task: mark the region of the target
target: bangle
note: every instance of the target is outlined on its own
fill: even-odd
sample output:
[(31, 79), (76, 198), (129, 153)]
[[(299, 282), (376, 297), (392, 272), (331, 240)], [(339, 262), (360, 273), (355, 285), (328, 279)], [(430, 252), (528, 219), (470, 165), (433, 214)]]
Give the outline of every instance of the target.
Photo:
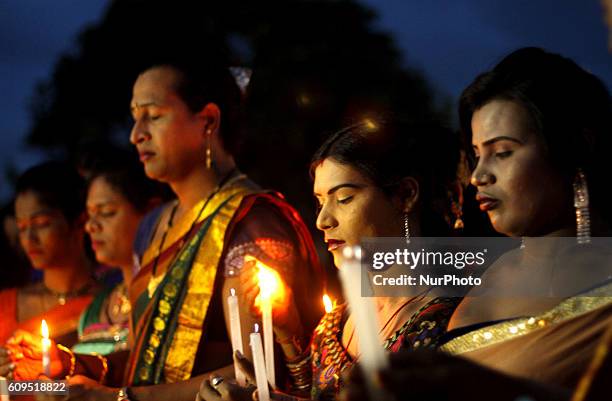
[(129, 388), (127, 387), (122, 387), (119, 391), (117, 395), (116, 401), (129, 401), (133, 400), (130, 398), (129, 392)]
[(70, 358), (70, 367), (68, 373), (65, 378), (67, 380), (75, 374), (76, 366), (76, 357), (73, 351), (70, 349), (61, 344), (57, 344), (57, 348), (62, 351), (68, 354)]
[(99, 381), (97, 381), (101, 384), (104, 384), (104, 381), (108, 372), (108, 363), (107, 358), (97, 353), (93, 353), (92, 355), (97, 357), (101, 362), (102, 366), (102, 370)]

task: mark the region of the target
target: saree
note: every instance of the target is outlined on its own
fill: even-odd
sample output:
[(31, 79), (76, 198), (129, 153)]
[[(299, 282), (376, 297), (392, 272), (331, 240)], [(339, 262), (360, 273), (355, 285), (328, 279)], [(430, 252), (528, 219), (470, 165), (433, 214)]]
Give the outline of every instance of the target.
[(45, 319), (48, 325), (51, 338), (68, 346), (70, 346), (76, 342), (76, 332), (80, 315), (93, 299), (93, 295), (87, 294), (68, 299), (65, 304), (59, 304), (41, 314), (20, 322), (17, 320), (18, 296), (18, 289), (14, 288), (0, 291), (0, 316), (2, 316), (2, 322), (0, 325), (0, 344), (4, 344), (17, 329), (28, 331), (32, 333), (39, 334), (42, 320)]
[[(343, 329), (348, 316), (347, 305), (337, 305), (333, 310), (325, 314), (315, 331), (311, 346), (313, 376), (312, 380), (311, 399), (316, 400), (335, 400), (341, 387), (340, 373), (351, 367), (355, 362), (342, 342)], [(390, 352), (397, 352), (403, 350), (426, 348), (436, 348), (439, 340), (445, 333), (452, 314), (461, 298), (438, 297), (431, 300), (417, 310), (401, 327), (385, 340), (383, 345), (384, 349)]]
[[(132, 306), (132, 351), (127, 365), (125, 382), (131, 385), (143, 385), (186, 380), (190, 378), (199, 353), (206, 320), (211, 308), (223, 272), (221, 268), (228, 245), (239, 234), (235, 228), (249, 213), (255, 204), (265, 202), (278, 210), (286, 221), (302, 228), (303, 232), (296, 231), (299, 238), (310, 238), (296, 212), (287, 205), (278, 194), (262, 191), (242, 175), (231, 180), (208, 200), (202, 200), (170, 227), (166, 234), (165, 245), (161, 239), (150, 241), (141, 259), (141, 267), (131, 283), (129, 296)], [(155, 265), (162, 278), (149, 298), (149, 285)], [(314, 249), (311, 242), (306, 241), (305, 252), (315, 256)]]
[(439, 347), (442, 351), (461, 356), (488, 367), (506, 374), (568, 389), (575, 388), (582, 375), (586, 370), (604, 333), (612, 326), (612, 297), (608, 296), (612, 285), (608, 283), (578, 296), (566, 299), (550, 310), (539, 315), (497, 322), (468, 332), (452, 339)]

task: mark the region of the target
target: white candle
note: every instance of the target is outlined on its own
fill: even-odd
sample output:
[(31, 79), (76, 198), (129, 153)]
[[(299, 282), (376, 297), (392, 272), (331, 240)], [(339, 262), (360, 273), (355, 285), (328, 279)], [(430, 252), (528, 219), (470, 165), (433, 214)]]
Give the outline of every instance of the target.
[[(227, 301), (230, 321), (231, 339), (233, 354), (238, 351), (243, 355), (243, 348), (238, 300), (237, 296), (235, 294), (235, 289), (231, 288)], [(239, 369), (237, 364), (234, 364), (235, 376), (237, 383), (241, 386), (246, 386), (246, 381), (244, 373)]]
[(276, 389), (275, 374), (273, 330), (272, 307), (271, 297), (276, 286), (276, 279), (273, 273), (263, 266), (260, 266), (259, 279), (261, 305), (264, 341), (265, 361), (266, 370), (268, 381), (273, 389)]
[(388, 361), (378, 335), (379, 325), (375, 308), (370, 298), (361, 296), (361, 248), (357, 246), (352, 247), (346, 246), (343, 251), (343, 260), (339, 274), (344, 292), (355, 327), (359, 346), (359, 364), (363, 370), (372, 399), (381, 399), (381, 390), (376, 388), (373, 378), (376, 372), (387, 367)]
[(49, 338), (49, 330), (46, 322), (43, 318), (41, 325), (42, 345), (42, 360), (43, 374), (49, 378), (50, 378), (51, 374), (50, 363), (50, 357), (49, 350), (51, 345), (51, 341)]
[(259, 401), (269, 401), (270, 399), (268, 384), (266, 377), (266, 368), (264, 360), (263, 349), (260, 335), (258, 331), (258, 325), (255, 323), (255, 332), (250, 334), (250, 343), (255, 371), (256, 381), (258, 392), (258, 397)]
[(4, 376), (0, 376), (0, 401), (9, 401), (8, 388), (7, 380)]

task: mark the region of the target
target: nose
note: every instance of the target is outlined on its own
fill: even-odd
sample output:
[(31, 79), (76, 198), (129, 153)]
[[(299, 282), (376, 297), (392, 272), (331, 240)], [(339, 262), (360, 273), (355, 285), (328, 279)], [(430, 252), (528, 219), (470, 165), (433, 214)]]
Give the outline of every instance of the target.
[(23, 248), (26, 248), (26, 245), (32, 243), (36, 243), (38, 242), (38, 238), (36, 230), (34, 227), (25, 227), (20, 233), (19, 237)]
[(97, 220), (93, 217), (89, 216), (85, 224), (85, 229), (88, 234), (92, 234), (101, 231), (101, 226)]
[(335, 227), (339, 224), (330, 210), (328, 205), (324, 205), (320, 210), (317, 216), (316, 223), (317, 228), (321, 231), (325, 231)]
[(135, 120), (134, 124), (130, 133), (130, 142), (134, 145), (140, 144), (146, 140), (150, 137), (150, 135), (147, 130), (143, 121), (140, 118)]
[(478, 187), (492, 184), (496, 182), (496, 177), (490, 172), (488, 170), (483, 164), (480, 160), (476, 167), (472, 173), (470, 180), (470, 182), (473, 186)]

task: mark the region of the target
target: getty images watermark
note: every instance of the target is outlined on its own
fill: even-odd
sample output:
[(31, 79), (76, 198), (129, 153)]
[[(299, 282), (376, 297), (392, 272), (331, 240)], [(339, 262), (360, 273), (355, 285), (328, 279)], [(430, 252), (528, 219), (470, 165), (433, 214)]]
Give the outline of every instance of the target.
[[(432, 290), (438, 296), (452, 296), (527, 297), (565, 297), (579, 295), (582, 291), (604, 283), (608, 277), (612, 281), (612, 238), (597, 238), (594, 244), (585, 247), (577, 245), (575, 238), (532, 239), (532, 249), (521, 245), (521, 239), (501, 237), (434, 238), (422, 237), (411, 239), (409, 244), (404, 238), (369, 238), (362, 241), (362, 296), (415, 296)], [(600, 269), (585, 269), (585, 264), (597, 263)], [(534, 269), (539, 269), (536, 275)]]

